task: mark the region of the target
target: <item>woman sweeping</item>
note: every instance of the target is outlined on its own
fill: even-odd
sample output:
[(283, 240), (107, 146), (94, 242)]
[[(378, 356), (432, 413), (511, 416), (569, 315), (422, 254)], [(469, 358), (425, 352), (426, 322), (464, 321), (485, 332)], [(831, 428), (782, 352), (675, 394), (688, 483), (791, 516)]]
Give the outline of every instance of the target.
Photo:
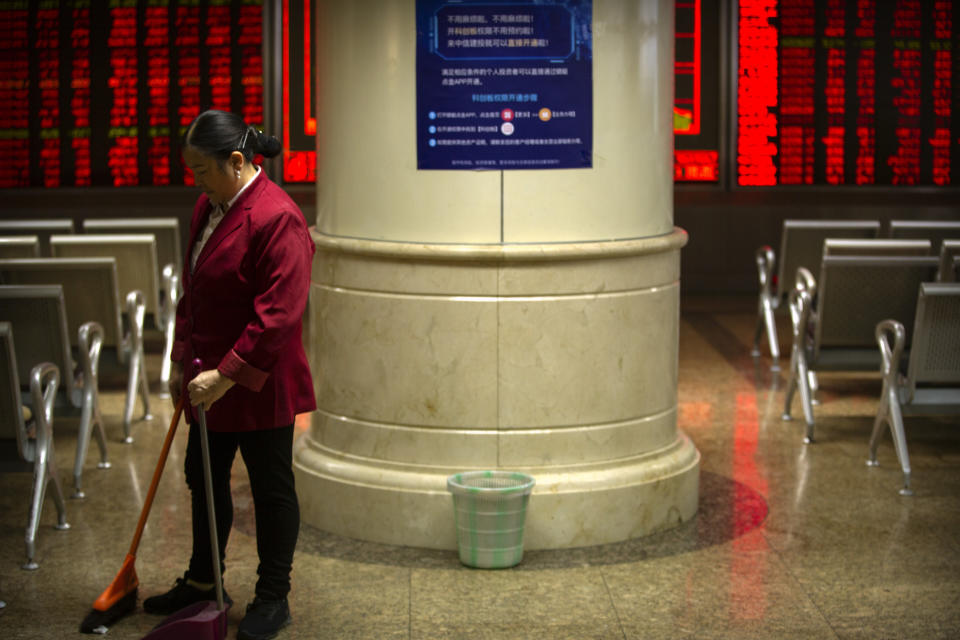
[[(278, 140), (249, 127), (236, 114), (211, 110), (198, 115), (185, 134), (183, 158), (203, 192), (194, 208), (183, 280), (184, 293), (178, 305), (170, 389), (174, 402), (186, 392), (190, 405), (206, 407), (221, 567), (233, 517), (230, 483), (231, 467), (238, 448), (246, 466), (254, 504), (259, 565), (254, 598), (240, 624), (237, 638), (251, 640), (270, 639), (291, 620), (287, 598), (299, 524), (299, 508), (292, 469), (293, 424), (296, 414), (316, 409), (312, 379), (302, 343), (302, 317), (306, 306), (314, 246), (299, 207), (251, 161), (257, 153), (270, 158), (282, 149)], [(187, 570), (168, 592), (145, 599), (146, 612), (168, 615), (195, 602), (216, 599), (196, 411), (189, 413), (190, 430), (185, 458), (186, 481), (192, 496), (193, 549)], [(203, 364), (197, 372), (191, 364), (197, 358)]]

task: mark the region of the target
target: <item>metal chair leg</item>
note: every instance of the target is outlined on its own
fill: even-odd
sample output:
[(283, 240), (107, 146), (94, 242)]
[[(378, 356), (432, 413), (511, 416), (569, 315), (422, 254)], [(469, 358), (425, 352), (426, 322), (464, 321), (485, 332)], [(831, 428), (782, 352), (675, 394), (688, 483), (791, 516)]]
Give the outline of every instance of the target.
[(47, 466), (49, 478), (48, 479), (53, 486), (53, 496), (58, 515), (55, 529), (60, 530), (66, 530), (70, 528), (66, 518), (66, 510), (63, 490), (61, 485), (57, 468), (51, 449)]
[(39, 454), (34, 466), (33, 489), (25, 539), (27, 562), (21, 567), (26, 570), (36, 570), (40, 566), (35, 562), (36, 539), (47, 479), (47, 469), (45, 452)]
[(884, 423), (889, 425), (895, 449), (904, 477), (904, 485), (899, 492), (901, 496), (914, 496), (911, 486), (911, 471), (899, 395), (898, 368), (903, 352), (905, 340), (905, 331), (903, 325), (894, 320), (885, 320), (877, 324), (875, 334), (882, 357), (883, 384), (880, 401), (869, 444), (869, 456), (867, 462), (868, 466), (878, 466), (876, 452)]
[(142, 351), (142, 343), (141, 345), (141, 351), (139, 359), (139, 369), (140, 367), (139, 384), (140, 396), (144, 411), (143, 420), (152, 420), (152, 415), (150, 409), (150, 404), (148, 382), (146, 367), (145, 357)]
[(66, 518), (65, 502), (56, 467), (53, 447), (52, 424), (53, 404), (59, 379), (59, 373), (54, 365), (48, 363), (34, 368), (31, 374), (31, 390), (32, 402), (36, 416), (36, 436), (31, 457), (34, 464), (33, 491), (25, 538), (27, 562), (22, 567), (27, 570), (36, 570), (39, 565), (35, 562), (36, 538), (46, 487), (49, 481), (53, 483), (53, 496), (58, 514), (57, 529), (65, 530), (69, 528)]
[(866, 462), (867, 466), (875, 467), (880, 465), (877, 459), (877, 450), (879, 442), (883, 429), (889, 419), (889, 408), (890, 404), (889, 391), (885, 380), (878, 408), (877, 415), (873, 424), (868, 447), (868, 458)]
[(172, 369), (171, 357), (173, 344), (175, 337), (175, 318), (178, 295), (179, 279), (172, 264), (168, 264), (163, 268), (164, 292), (161, 313), (161, 321), (164, 333), (164, 346), (162, 359), (160, 380), (161, 384), (161, 396), (169, 396), (168, 387)]
[(81, 417), (78, 432), (78, 442), (73, 472), (74, 482), (74, 491), (71, 497), (74, 499), (82, 499), (86, 497), (82, 489), (82, 472), (89, 444), (91, 431), (91, 408), (85, 403), (81, 410)]
[(776, 371), (780, 370), (779, 362), (780, 354), (779, 344), (773, 307), (771, 299), (764, 300), (764, 318), (772, 361), (771, 370)]
[(795, 349), (790, 353), (790, 374), (787, 380), (787, 386), (783, 401), (783, 413), (780, 420), (794, 420), (790, 412), (794, 394), (799, 388), (800, 394), (800, 403), (803, 408), (803, 417), (807, 424), (807, 432), (804, 442), (808, 443), (813, 442), (813, 407), (811, 407), (809, 381), (810, 371), (807, 367), (807, 362), (805, 357)]
[(791, 409), (793, 397), (797, 389), (798, 354), (795, 347), (791, 351), (791, 358), (789, 366), (789, 371), (786, 389), (784, 399), (784, 409), (781, 418), (786, 421), (792, 420)]
[(814, 428), (814, 423), (811, 393), (809, 386), (809, 371), (807, 367), (805, 359), (801, 357), (798, 362), (797, 380), (800, 394), (802, 407), (806, 424), (806, 431), (804, 443), (809, 444), (814, 442), (813, 432)]
[(160, 395), (169, 395), (168, 387), (171, 375), (172, 365), (171, 357), (174, 339), (175, 325), (175, 319), (171, 318), (165, 322), (165, 333), (164, 348), (162, 357), (160, 381), (162, 386)]
[(145, 311), (145, 305), (142, 293), (138, 291), (131, 291), (127, 297), (127, 313), (129, 317), (130, 331), (126, 339), (126, 345), (129, 355), (127, 389), (123, 414), (124, 442), (128, 444), (133, 442), (131, 425), (134, 405), (139, 390), (144, 407), (144, 419), (151, 419), (143, 344), (143, 331)]
[(772, 282), (775, 254), (770, 246), (762, 246), (755, 252), (755, 260), (758, 271), (758, 281), (760, 290), (758, 301), (758, 315), (752, 355), (760, 356), (760, 340), (765, 327), (766, 331), (772, 360), (771, 370), (780, 371), (779, 362), (780, 353), (774, 314), (774, 310), (778, 303), (773, 294)]
[(889, 422), (893, 439), (895, 449), (904, 477), (904, 486), (899, 491), (900, 495), (905, 496), (910, 496), (914, 495), (910, 482), (911, 478), (911, 469), (902, 415), (901, 412), (899, 402), (892, 402), (889, 407), (890, 411), (890, 418)]
[(758, 303), (756, 324), (751, 352), (751, 356), (756, 357), (761, 356), (760, 343), (764, 330), (764, 322), (763, 303), (760, 299)]
[(127, 386), (123, 413), (122, 417), (124, 433), (124, 442), (128, 444), (133, 443), (131, 422), (138, 384), (138, 380), (140, 370), (137, 353), (133, 353), (130, 357), (129, 364)]
[(791, 355), (790, 374), (788, 378), (787, 388), (785, 392), (784, 409), (781, 419), (785, 421), (792, 421), (791, 408), (794, 393), (799, 390), (802, 408), (806, 425), (806, 431), (804, 442), (808, 444), (813, 442), (813, 429), (814, 423), (809, 385), (810, 372), (804, 356), (794, 348)]
[(808, 376), (811, 399), (811, 405), (818, 405), (821, 403), (817, 398), (817, 392), (819, 388), (819, 384), (817, 374), (813, 371), (809, 371)]
[(88, 451), (91, 434), (95, 436), (100, 454), (100, 460), (97, 464), (98, 469), (107, 469), (112, 466), (108, 459), (105, 433), (102, 419), (99, 409), (96, 390), (87, 388), (84, 393), (84, 401), (78, 434), (78, 444), (74, 468), (74, 492), (71, 497), (75, 499), (81, 499), (85, 497), (85, 493), (82, 489), (82, 473)]

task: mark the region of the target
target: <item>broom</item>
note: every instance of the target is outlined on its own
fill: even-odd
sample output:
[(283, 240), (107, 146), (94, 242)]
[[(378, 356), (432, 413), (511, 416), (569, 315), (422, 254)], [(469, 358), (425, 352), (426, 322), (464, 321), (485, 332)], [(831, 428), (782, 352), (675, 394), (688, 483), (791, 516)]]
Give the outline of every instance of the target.
[(138, 578), (134, 567), (136, 553), (169, 451), (182, 411), (184, 400), (182, 395), (176, 408), (161, 451), (157, 465), (144, 503), (130, 548), (119, 571), (109, 586), (95, 601), (91, 610), (80, 625), (80, 631), (84, 633), (105, 634), (114, 622), (135, 609), (137, 598)]

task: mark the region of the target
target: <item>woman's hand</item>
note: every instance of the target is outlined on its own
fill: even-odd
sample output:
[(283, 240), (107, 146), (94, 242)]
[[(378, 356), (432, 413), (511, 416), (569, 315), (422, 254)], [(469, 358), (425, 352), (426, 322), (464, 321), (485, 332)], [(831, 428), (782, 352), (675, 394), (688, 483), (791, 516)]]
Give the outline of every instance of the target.
[(218, 400), (234, 385), (234, 381), (224, 376), (216, 369), (202, 371), (188, 383), (187, 388), (191, 405), (195, 406), (202, 403), (207, 409)]

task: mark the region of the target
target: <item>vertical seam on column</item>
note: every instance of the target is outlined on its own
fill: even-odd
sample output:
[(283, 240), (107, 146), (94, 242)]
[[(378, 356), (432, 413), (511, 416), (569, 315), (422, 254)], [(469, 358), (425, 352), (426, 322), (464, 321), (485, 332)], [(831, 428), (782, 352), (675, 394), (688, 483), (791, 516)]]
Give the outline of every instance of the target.
[(500, 244), (504, 243), (505, 236), (504, 229), (504, 172), (502, 169), (500, 172)]
[[(501, 423), (500, 419), (502, 412), (500, 393), (502, 381), (501, 376), (500, 341), (501, 317), (500, 313), (502, 303), (500, 285), (504, 262), (500, 259), (497, 270), (497, 285), (496, 290), (497, 296), (496, 353), (496, 415), (497, 437), (497, 468), (501, 467)], [(503, 244), (505, 239), (504, 224), (504, 170), (500, 170), (500, 243)]]

